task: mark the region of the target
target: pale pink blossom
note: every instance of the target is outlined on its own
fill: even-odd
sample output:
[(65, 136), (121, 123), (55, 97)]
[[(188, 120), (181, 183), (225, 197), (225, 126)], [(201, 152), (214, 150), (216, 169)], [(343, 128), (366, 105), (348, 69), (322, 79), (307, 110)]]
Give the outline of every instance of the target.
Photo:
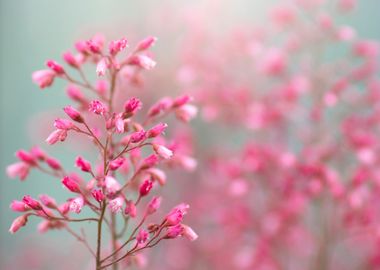
[(51, 86), (53, 84), (56, 74), (54, 71), (48, 70), (38, 70), (40, 71), (35, 71), (32, 75), (32, 79), (34, 83), (38, 84), (41, 89)]
[(100, 115), (104, 115), (107, 111), (107, 109), (105, 105), (101, 102), (97, 100), (93, 100), (89, 105), (89, 111), (90, 111), (96, 114)]
[(160, 207), (162, 199), (161, 197), (153, 197), (149, 203), (147, 207), (146, 213), (149, 215), (150, 215), (156, 212), (159, 207)]
[(176, 116), (178, 119), (182, 121), (187, 123), (188, 122), (194, 118), (197, 115), (198, 111), (197, 107), (194, 106), (189, 104), (186, 104), (182, 106), (175, 110)]
[(90, 162), (89, 162), (81, 157), (79, 156), (78, 156), (75, 161), (75, 165), (83, 171), (86, 172), (91, 172), (92, 170)]
[(6, 170), (7, 174), (10, 178), (14, 178), (19, 177), (21, 181), (22, 180), (25, 180), (28, 175), (29, 175), (30, 167), (29, 165), (23, 162), (18, 162), (8, 166)]
[(147, 231), (143, 229), (141, 229), (138, 233), (136, 237), (136, 240), (138, 244), (143, 244), (147, 242), (149, 235)]
[(187, 239), (191, 241), (195, 241), (198, 237), (198, 236), (191, 227), (187, 226), (188, 225), (181, 224), (183, 230), (182, 232), (183, 236), (187, 238)]
[(136, 51), (143, 51), (148, 49), (153, 46), (157, 39), (158, 38), (150, 36), (140, 41), (136, 47)]
[(124, 203), (124, 199), (121, 197), (117, 197), (116, 199), (110, 200), (108, 206), (112, 213), (117, 213), (121, 212)]
[(107, 63), (105, 58), (103, 58), (97, 63), (96, 70), (97, 76), (101, 77), (105, 75), (107, 68)]
[(70, 211), (74, 212), (78, 214), (80, 213), (84, 205), (84, 201), (83, 197), (78, 197), (76, 198), (71, 200), (70, 203)]
[(111, 176), (106, 176), (105, 179), (105, 186), (108, 193), (112, 194), (117, 192), (121, 187), (121, 186), (117, 180)]
[(13, 234), (17, 232), (21, 227), (25, 226), (28, 220), (28, 214), (27, 214), (20, 216), (15, 219), (12, 224), (9, 230), (10, 233)]
[(153, 148), (157, 155), (162, 158), (165, 159), (169, 159), (173, 156), (173, 152), (169, 149), (162, 145), (154, 144), (153, 143)]
[(61, 142), (65, 140), (67, 136), (67, 130), (65, 130), (57, 129), (50, 134), (46, 140), (47, 143), (51, 145), (55, 144), (56, 142), (61, 141)]
[(19, 212), (25, 212), (31, 209), (28, 205), (21, 201), (13, 200), (11, 204), (10, 203), (10, 208), (12, 211)]

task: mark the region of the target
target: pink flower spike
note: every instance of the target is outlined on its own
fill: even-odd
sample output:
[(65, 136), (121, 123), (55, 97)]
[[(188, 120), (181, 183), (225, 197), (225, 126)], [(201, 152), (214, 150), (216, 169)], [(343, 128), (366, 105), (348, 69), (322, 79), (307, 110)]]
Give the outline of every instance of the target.
[(161, 197), (153, 197), (149, 203), (147, 207), (147, 209), (146, 211), (147, 215), (150, 215), (156, 212), (159, 207), (160, 207), (162, 199)]
[(103, 58), (97, 63), (96, 70), (97, 76), (99, 76), (100, 77), (105, 75), (107, 68), (107, 63), (105, 58)]
[(67, 131), (66, 130), (62, 130), (58, 129), (54, 131), (53, 131), (46, 140), (47, 143), (51, 145), (52, 145), (59, 141), (64, 141), (66, 139), (67, 135)]
[(140, 131), (135, 132), (131, 134), (130, 138), (130, 142), (133, 143), (138, 143), (142, 141), (146, 138), (146, 132), (144, 130), (140, 130)]
[(16, 233), (21, 227), (25, 226), (28, 220), (28, 214), (26, 214), (21, 216), (20, 216), (15, 219), (11, 225), (9, 232), (12, 234)]
[(33, 72), (32, 77), (33, 82), (37, 84), (42, 89), (51, 86), (54, 81), (55, 76), (56, 76), (55, 72), (54, 72), (50, 70), (41, 70)]
[(140, 165), (140, 170), (143, 170), (151, 168), (155, 166), (156, 164), (157, 166), (158, 160), (159, 162), (157, 155), (153, 154), (149, 156), (143, 160), (141, 166)]
[(121, 157), (118, 158), (113, 160), (109, 163), (109, 169), (113, 171), (117, 170), (120, 166), (122, 166), (125, 161), (125, 159)]
[(187, 226), (188, 225), (181, 224), (181, 225), (183, 229), (183, 233), (182, 231), (183, 237), (184, 235), (187, 239), (191, 241), (195, 241), (198, 237), (198, 236), (191, 227)]
[(24, 212), (30, 210), (31, 208), (26, 204), (22, 201), (13, 200), (10, 205), (10, 209), (13, 211), (18, 212)]
[(75, 163), (77, 167), (81, 169), (82, 171), (86, 172), (90, 172), (92, 171), (91, 164), (86, 160), (79, 156), (76, 159)]
[(57, 204), (55, 200), (49, 196), (44, 194), (42, 195), (40, 195), (39, 198), (43, 205), (44, 205), (49, 208), (55, 209), (57, 208)]
[(129, 114), (133, 114), (137, 112), (136, 111), (140, 110), (142, 106), (142, 102), (138, 99), (134, 97), (130, 99), (124, 104), (124, 109), (125, 113)]
[(23, 162), (18, 162), (8, 166), (6, 170), (7, 175), (11, 178), (15, 178), (19, 176), (20, 180), (25, 180), (29, 173), (30, 167), (29, 165)]
[(34, 199), (30, 196), (29, 195), (25, 195), (22, 200), (24, 203), (32, 209), (35, 210), (42, 210), (42, 206), (41, 205), (38, 201)]
[(59, 119), (59, 118), (55, 120), (54, 125), (57, 129), (65, 130), (69, 130), (73, 128), (74, 126), (74, 125), (70, 120), (64, 119)]
[(78, 197), (76, 198), (71, 200), (70, 203), (70, 211), (74, 212), (78, 214), (80, 213), (84, 205), (84, 199), (82, 197)]
[(89, 105), (89, 111), (99, 115), (104, 115), (106, 113), (107, 109), (105, 105), (101, 102), (97, 100), (93, 100)]
[(122, 197), (118, 197), (110, 201), (109, 202), (108, 206), (112, 213), (117, 213), (121, 212), (124, 202), (124, 199)]
[(139, 189), (139, 193), (141, 197), (148, 195), (153, 186), (153, 182), (149, 180), (145, 180), (141, 185)]
[(64, 112), (74, 121), (79, 123), (83, 123), (84, 121), (83, 117), (81, 116), (80, 112), (71, 106), (67, 106), (63, 108)]
[(147, 132), (147, 137), (149, 138), (153, 138), (158, 136), (166, 129), (168, 125), (165, 123), (160, 123), (158, 124), (152, 128)]
[(137, 212), (136, 206), (133, 201), (127, 201), (126, 203), (126, 207), (124, 212), (126, 216), (127, 215), (128, 215), (133, 218), (136, 217), (137, 213)]
[(62, 179), (62, 183), (69, 191), (77, 193), (80, 193), (80, 189), (79, 185), (76, 181), (71, 178), (67, 176), (66, 176)]
[(46, 63), (46, 66), (50, 68), (52, 70), (58, 75), (61, 75), (65, 73), (65, 72), (62, 66), (56, 62), (52, 60), (48, 60)]
[(76, 68), (80, 67), (80, 64), (74, 56), (70, 51), (68, 51), (64, 53), (62, 57), (63, 57), (64, 61), (69, 65), (74, 68)]
[(158, 38), (150, 36), (140, 41), (136, 47), (136, 51), (143, 51), (148, 49), (154, 45)]
[(149, 235), (147, 231), (143, 229), (141, 229), (138, 233), (136, 237), (136, 240), (139, 245), (146, 243), (147, 240)]
[(157, 155), (164, 159), (169, 159), (173, 156), (173, 152), (169, 149), (164, 146), (156, 144), (153, 144), (153, 148)]
[(197, 107), (194, 106), (189, 104), (186, 104), (182, 106), (175, 111), (176, 115), (177, 118), (182, 121), (186, 123), (193, 119), (196, 116), (198, 111)]
[(59, 161), (58, 160), (51, 157), (49, 157), (45, 160), (47, 164), (47, 165), (54, 170), (61, 170), (62, 168), (62, 167)]
[(105, 199), (105, 195), (103, 194), (102, 190), (98, 189), (99, 190), (93, 190), (91, 193), (93, 197), (96, 201), (101, 202)]
[(24, 150), (20, 150), (16, 152), (16, 156), (19, 160), (28, 164), (31, 166), (35, 166), (37, 163), (37, 162), (34, 156), (28, 152)]

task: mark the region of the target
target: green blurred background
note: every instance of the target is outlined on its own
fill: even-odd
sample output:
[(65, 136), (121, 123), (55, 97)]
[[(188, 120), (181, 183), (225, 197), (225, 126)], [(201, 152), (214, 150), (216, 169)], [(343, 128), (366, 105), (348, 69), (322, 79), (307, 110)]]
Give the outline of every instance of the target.
[[(204, 26), (221, 31), (242, 24), (253, 25), (265, 22), (266, 13), (273, 4), (281, 2), (272, 0), (196, 1), (174, 0), (170, 1), (148, 0), (131, 1), (123, 0), (68, 0), (64, 1), (42, 0), (2, 0), (0, 8), (0, 31), (1, 37), (0, 54), (0, 91), (1, 109), (0, 158), (1, 177), (0, 184), (0, 269), (11, 269), (4, 263), (16, 258), (17, 251), (28, 245), (28, 241), (35, 240), (60, 247), (62, 257), (65, 253), (64, 248), (70, 246), (70, 241), (61, 241), (65, 238), (59, 233), (50, 233), (42, 236), (35, 233), (35, 220), (15, 235), (9, 235), (8, 228), (16, 214), (11, 212), (8, 207), (12, 199), (19, 199), (25, 194), (37, 195), (41, 193), (49, 193), (62, 202), (68, 194), (62, 192), (61, 186), (44, 175), (34, 172), (23, 184), (18, 180), (9, 180), (5, 174), (5, 167), (15, 161), (14, 152), (20, 148), (28, 149), (37, 143), (60, 159), (65, 165), (72, 164), (73, 153), (62, 145), (50, 149), (44, 142), (45, 137), (41, 136), (51, 130), (51, 122), (46, 124), (46, 130), (31, 132), (34, 123), (38, 122), (40, 127), (45, 125), (42, 112), (51, 112), (55, 116), (61, 114), (60, 110), (68, 101), (62, 89), (64, 84), (60, 82), (53, 87), (42, 91), (31, 82), (31, 73), (35, 70), (43, 68), (47, 58), (59, 59), (63, 51), (71, 47), (75, 40), (88, 38), (98, 32), (104, 32), (108, 38), (123, 36), (138, 39), (150, 35), (158, 36), (159, 42), (154, 50), (157, 54), (158, 69), (172, 67), (176, 59), (176, 47), (182, 36), (186, 34), (186, 29), (172, 25), (172, 21), (177, 21), (185, 11), (205, 14), (210, 23)], [(380, 12), (380, 0), (359, 0), (357, 11), (339, 20), (343, 23), (353, 25), (361, 37), (380, 40), (379, 16)], [(219, 6), (217, 11), (213, 10), (214, 6)], [(176, 78), (173, 71), (172, 77)]]

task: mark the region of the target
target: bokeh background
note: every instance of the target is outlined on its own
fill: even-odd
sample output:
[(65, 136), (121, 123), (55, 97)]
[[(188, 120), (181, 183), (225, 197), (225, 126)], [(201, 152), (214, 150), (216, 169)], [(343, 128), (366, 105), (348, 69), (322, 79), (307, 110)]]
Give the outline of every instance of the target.
[[(30, 178), (22, 184), (17, 180), (10, 180), (5, 174), (5, 167), (15, 161), (14, 152), (20, 148), (28, 148), (39, 143), (46, 149), (42, 135), (51, 130), (50, 122), (43, 122), (47, 113), (55, 116), (68, 101), (64, 93), (62, 83), (57, 83), (51, 88), (42, 91), (30, 81), (32, 71), (42, 68), (46, 58), (59, 59), (63, 51), (71, 47), (75, 40), (89, 37), (98, 32), (103, 32), (109, 39), (123, 36), (135, 41), (149, 35), (157, 36), (159, 40), (154, 50), (158, 66), (147, 76), (152, 76), (159, 80), (161, 76), (174, 78), (172, 82), (167, 82), (168, 91), (178, 91), (175, 71), (179, 61), (178, 54), (182, 41), (186, 36), (186, 20), (194, 14), (200, 14), (208, 21), (202, 26), (216, 33), (221, 33), (238, 25), (252, 26), (265, 23), (268, 10), (275, 4), (282, 1), (268, 0), (218, 0), (214, 1), (146, 0), (135, 1), (117, 0), (108, 1), (96, 0), (77, 0), (55, 1), (50, 0), (16, 1), (8, 1), (2, 0), (0, 6), (0, 35), (1, 39), (0, 50), (0, 165), (1, 171), (0, 196), (0, 269), (19, 269), (10, 267), (8, 263), (17, 260), (17, 256), (28, 254), (27, 250), (32, 250), (41, 246), (49, 249), (50, 258), (72, 256), (73, 240), (67, 241), (64, 235), (56, 232), (40, 235), (35, 232), (35, 220), (16, 235), (10, 235), (7, 229), (16, 215), (8, 209), (11, 199), (20, 198), (24, 194), (38, 195), (43, 189), (61, 201), (66, 197), (60, 193), (61, 189), (46, 176), (34, 171)], [(380, 40), (379, 18), (380, 14), (380, 0), (360, 0), (356, 11), (344, 17), (342, 23), (351, 25), (356, 28), (359, 35), (371, 39)], [(74, 154), (63, 145), (49, 151), (59, 157), (64, 164), (70, 164)], [(44, 130), (32, 131), (35, 126)], [(80, 269), (77, 262), (72, 269)]]

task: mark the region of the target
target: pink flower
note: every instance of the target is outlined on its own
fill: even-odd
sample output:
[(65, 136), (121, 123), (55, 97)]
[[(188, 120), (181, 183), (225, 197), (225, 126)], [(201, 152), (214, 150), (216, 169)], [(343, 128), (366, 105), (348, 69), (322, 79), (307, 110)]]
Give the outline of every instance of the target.
[(136, 51), (143, 51), (148, 49), (153, 46), (157, 39), (158, 38), (150, 36), (140, 41), (136, 47)]
[(76, 198), (71, 200), (70, 203), (70, 211), (74, 212), (78, 214), (80, 213), (84, 205), (84, 201), (82, 197), (78, 197)]
[(140, 131), (135, 132), (131, 134), (130, 141), (132, 143), (138, 143), (142, 141), (146, 138), (146, 132), (144, 130), (140, 130)]
[(67, 135), (67, 131), (65, 130), (57, 129), (50, 134), (46, 140), (47, 143), (51, 145), (52, 145), (59, 141), (64, 141), (66, 139)]
[(180, 120), (186, 123), (193, 119), (197, 114), (198, 110), (197, 107), (194, 106), (189, 104), (186, 104), (176, 109), (175, 114), (176, 112), (176, 117)]
[(107, 109), (104, 104), (97, 100), (92, 100), (89, 106), (89, 111), (90, 111), (96, 114), (100, 115), (104, 115), (106, 113)]
[(181, 224), (177, 224), (177, 225), (169, 227), (168, 228), (165, 236), (163, 237), (166, 239), (173, 239), (178, 237), (182, 235), (183, 231)]
[(65, 62), (72, 67), (77, 68), (81, 65), (80, 64), (74, 56), (70, 51), (68, 51), (64, 53), (63, 56), (62, 56)]
[(54, 71), (48, 70), (41, 70), (33, 72), (32, 77), (33, 82), (37, 84), (38, 84), (41, 89), (51, 86), (54, 81), (56, 74)]
[(34, 156), (28, 152), (24, 150), (20, 150), (16, 152), (16, 157), (20, 159), (19, 160), (28, 164), (31, 166), (35, 166), (37, 163), (37, 162)]
[(184, 215), (187, 213), (187, 209), (189, 208), (189, 205), (182, 203), (171, 210), (167, 216), (166, 215), (165, 222), (166, 224), (172, 226), (179, 224), (182, 220)]
[(136, 65), (144, 69), (149, 70), (155, 67), (156, 66), (156, 62), (152, 59), (149, 57), (145, 55), (135, 55), (130, 59), (130, 63), (133, 65)]
[(147, 174), (148, 172), (154, 180), (158, 182), (161, 186), (165, 185), (166, 181), (166, 176), (165, 172), (159, 169), (155, 168), (151, 168), (147, 170)]
[(11, 210), (17, 212), (23, 212), (27, 211), (31, 209), (28, 205), (21, 201), (13, 200), (11, 204), (10, 205)]
[(142, 105), (142, 102), (137, 98), (134, 97), (130, 99), (124, 104), (124, 109), (125, 113), (129, 114), (133, 114), (137, 112), (136, 111), (141, 109)]
[(173, 104), (173, 108), (177, 108), (182, 106), (186, 104), (191, 101), (192, 101), (192, 97), (188, 95), (185, 95), (178, 97), (174, 99)]
[(58, 75), (61, 75), (65, 73), (65, 72), (62, 66), (56, 62), (52, 60), (48, 60), (46, 63), (46, 65)]
[(109, 169), (113, 171), (116, 170), (121, 166), (122, 166), (125, 160), (124, 158), (120, 157), (119, 158), (112, 160), (109, 164)]
[(81, 169), (82, 171), (87, 172), (91, 172), (92, 168), (91, 170), (91, 164), (86, 160), (79, 156), (76, 159), (75, 163), (77, 167)]
[(148, 195), (153, 186), (153, 182), (149, 180), (145, 180), (141, 185), (139, 189), (139, 193), (141, 197)]
[(146, 211), (147, 215), (150, 215), (156, 212), (159, 207), (160, 207), (162, 199), (161, 197), (153, 197), (149, 203), (147, 207), (147, 209)]
[(106, 191), (110, 194), (116, 193), (121, 187), (119, 183), (116, 179), (111, 176), (106, 176), (105, 179), (105, 183)]
[(166, 129), (168, 125), (165, 123), (160, 123), (158, 124), (152, 128), (147, 132), (147, 137), (149, 138), (153, 138), (158, 136)]
[(162, 145), (154, 144), (153, 143), (153, 148), (157, 155), (164, 159), (169, 159), (173, 156), (173, 152), (169, 149)]
[(125, 129), (125, 123), (120, 114), (118, 115), (116, 115), (115, 120), (115, 128), (117, 133), (123, 133)]
[(41, 205), (38, 201), (34, 199), (30, 196), (29, 195), (25, 195), (22, 200), (24, 203), (32, 209), (35, 210), (42, 210), (42, 206)]
[(78, 183), (74, 180), (68, 176), (66, 176), (62, 179), (62, 183), (69, 191), (73, 192), (78, 193), (80, 192), (80, 188)]
[(25, 226), (28, 220), (28, 214), (27, 214), (20, 216), (15, 219), (12, 224), (9, 230), (10, 233), (13, 234), (17, 232), (21, 227)]
[(19, 177), (21, 181), (22, 180), (26, 179), (29, 173), (30, 167), (29, 165), (23, 162), (18, 162), (8, 166), (6, 170), (7, 174), (10, 178), (14, 178)]
[(144, 244), (148, 239), (149, 234), (148, 233), (146, 230), (142, 229), (138, 232), (138, 233), (136, 237), (136, 240), (138, 244)]
[(127, 43), (127, 39), (123, 38), (118, 40), (112, 41), (109, 44), (109, 52), (111, 55), (115, 55), (127, 47), (128, 41)]
[(39, 160), (44, 160), (46, 159), (46, 155), (44, 151), (39, 147), (38, 146), (34, 146), (30, 151), (30, 152), (33, 156)]
[[(66, 88), (66, 92), (68, 96), (68, 97), (75, 101), (80, 102), (82, 102), (81, 103), (85, 101), (85, 97), (81, 91), (80, 88), (73, 84), (71, 84)], [(67, 113), (66, 110), (65, 112)], [(69, 116), (71, 117), (70, 114)], [(74, 118), (73, 120), (75, 121)]]
[(173, 102), (171, 98), (165, 97), (160, 100), (150, 108), (148, 112), (148, 116), (151, 117), (155, 116), (168, 110), (172, 107)]
[(97, 75), (98, 76), (100, 77), (105, 75), (107, 68), (107, 63), (105, 58), (102, 58), (98, 63), (96, 67), (96, 71)]
[(67, 106), (63, 108), (64, 112), (74, 121), (81, 123), (85, 122), (84, 121), (84, 120), (79, 111), (78, 111), (74, 108), (71, 106)]
[(143, 160), (141, 166), (140, 165), (140, 170), (143, 170), (148, 169), (153, 167), (158, 163), (158, 159), (157, 155), (153, 154), (149, 156)]
[(47, 157), (45, 161), (48, 166), (54, 170), (61, 170), (62, 168), (62, 167), (59, 161), (58, 160), (51, 157)]
[(93, 190), (91, 193), (94, 198), (96, 201), (101, 202), (105, 199), (105, 195), (103, 194), (102, 190), (98, 189), (99, 190)]
[(135, 205), (133, 201), (127, 201), (126, 203), (126, 207), (124, 213), (127, 215), (131, 216), (132, 218), (136, 217), (137, 213), (136, 205)]
[(64, 119), (59, 119), (59, 118), (55, 120), (54, 125), (57, 129), (65, 130), (69, 130), (73, 128), (74, 126), (74, 125), (70, 120)]
[(55, 200), (49, 196), (42, 194), (44, 195), (40, 195), (39, 198), (43, 205), (47, 206), (46, 207), (54, 209), (57, 208), (57, 204)]
[(110, 200), (108, 206), (112, 213), (117, 213), (121, 212), (124, 203), (124, 199), (121, 197), (117, 197), (116, 199)]
[(193, 241), (197, 239), (198, 237), (198, 236), (191, 227), (187, 226), (188, 225), (181, 224), (181, 225), (183, 229), (182, 233), (188, 240)]

